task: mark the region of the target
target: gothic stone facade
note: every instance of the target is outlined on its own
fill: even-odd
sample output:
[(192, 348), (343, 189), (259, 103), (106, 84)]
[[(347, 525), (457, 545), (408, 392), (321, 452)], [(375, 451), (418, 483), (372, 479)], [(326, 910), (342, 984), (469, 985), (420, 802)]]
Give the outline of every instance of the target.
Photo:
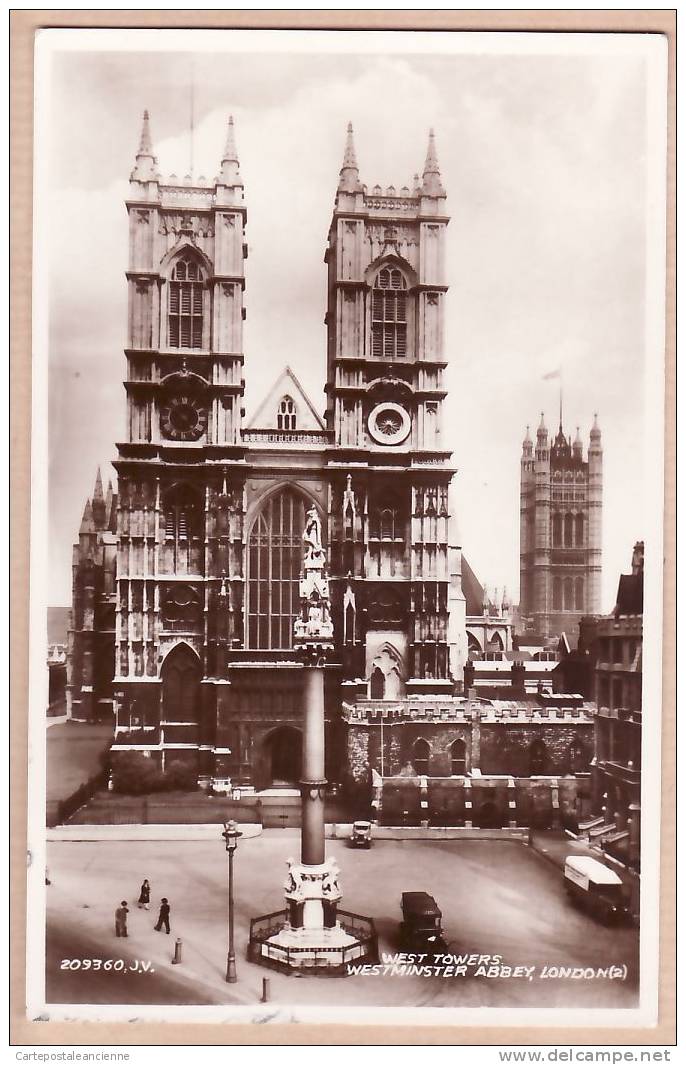
[(564, 434), (561, 419), (558, 433), (551, 445), (543, 417), (537, 432), (535, 451), (528, 429), (523, 444), (521, 463), (520, 558), (520, 610), (525, 626), (544, 638), (577, 631), (579, 622), (584, 615), (598, 614), (600, 607), (602, 497), (602, 457), (601, 434), (596, 419), (591, 430), (587, 459), (583, 458), (583, 446), (578, 430), (573, 444)]
[[(302, 666), (293, 650), (305, 513), (315, 506), (327, 547), (335, 647), (326, 671), (327, 777), (357, 786), (375, 770), (394, 775), (408, 758), (424, 766), (413, 700), (451, 701), (461, 689), (467, 646), (461, 561), (448, 494), (453, 472), (442, 438), (444, 339), (446, 200), (431, 134), (423, 174), (408, 188), (369, 189), (361, 183), (349, 128), (325, 255), (328, 273), (326, 410), (322, 419), (290, 369), (285, 369), (249, 424), (243, 417), (243, 336), (247, 209), (231, 123), (218, 177), (210, 185), (161, 179), (146, 116), (127, 201), (130, 235), (126, 437), (117, 447), (118, 496), (93, 532), (88, 520), (75, 550), (74, 625), (84, 636), (71, 647), (71, 695), (73, 715), (92, 718), (112, 707), (116, 724), (113, 758), (126, 751), (144, 752), (165, 767), (180, 761), (193, 766), (201, 783), (247, 790), (297, 782), (300, 774)], [(544, 725), (532, 716), (524, 730), (508, 718), (493, 719), (494, 738), (473, 712), (441, 723), (442, 747), (466, 735), (465, 773), (476, 765), (477, 746), (493, 773)], [(392, 709), (396, 752), (382, 768), (373, 757), (361, 769), (358, 755), (370, 707)], [(581, 719), (553, 733), (569, 746), (583, 723)], [(437, 754), (430, 770), (441, 776), (447, 771)], [(102, 676), (103, 699), (89, 697)]]

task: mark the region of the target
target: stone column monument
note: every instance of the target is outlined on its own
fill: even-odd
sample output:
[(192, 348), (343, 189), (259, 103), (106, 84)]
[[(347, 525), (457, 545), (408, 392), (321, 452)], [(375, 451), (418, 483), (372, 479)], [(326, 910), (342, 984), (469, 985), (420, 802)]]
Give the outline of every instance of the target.
[(319, 970), (341, 966), (342, 959), (349, 961), (365, 954), (369, 946), (344, 928), (338, 918), (337, 905), (341, 897), (337, 862), (325, 854), (325, 715), (324, 676), (327, 657), (334, 648), (325, 552), (319, 515), (313, 505), (308, 513), (304, 533), (304, 558), (300, 581), (301, 612), (294, 624), (294, 647), (304, 666), (303, 701), (303, 748), (301, 788), (302, 820), (300, 861), (289, 859), (285, 886), (286, 909), (284, 925), (262, 941), (253, 953), (254, 960), (299, 969), (313, 968)]

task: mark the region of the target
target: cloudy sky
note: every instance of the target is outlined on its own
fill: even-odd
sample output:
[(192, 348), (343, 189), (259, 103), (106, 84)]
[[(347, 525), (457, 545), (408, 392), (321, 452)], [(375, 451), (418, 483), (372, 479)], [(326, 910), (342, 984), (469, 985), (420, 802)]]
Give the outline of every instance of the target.
[(99, 463), (108, 477), (115, 441), (123, 439), (127, 231), (124, 200), (139, 138), (142, 110), (147, 107), (161, 173), (184, 175), (190, 168), (191, 83), (195, 119), (194, 174), (211, 178), (218, 171), (227, 116), (233, 113), (249, 214), (245, 342), (248, 415), (284, 364), (290, 364), (320, 410), (324, 405), (326, 279), (323, 257), (348, 120), (353, 121), (361, 180), (368, 185), (406, 185), (423, 166), (429, 126), (434, 126), (451, 221), (448, 232), (447, 356), (450, 362), (444, 431), (458, 470), (455, 494), (463, 549), (481, 580), (518, 596), (519, 460), (527, 422), (535, 429), (543, 409), (553, 432), (558, 422), (558, 381), (543, 378), (560, 369), (564, 382), (564, 428), (586, 440), (597, 410), (605, 449), (603, 609), (611, 609), (619, 571), (627, 568), (633, 542), (644, 535), (645, 372), (655, 354), (646, 351), (646, 184), (647, 178), (646, 63), (639, 50), (606, 50), (577, 36), (569, 53), (561, 37), (538, 37), (528, 55), (506, 40), (494, 55), (460, 34), (428, 51), (423, 37), (404, 34), (385, 37), (270, 35), (268, 53), (259, 36), (215, 30), (208, 52), (191, 31), (175, 40), (100, 32), (85, 51), (52, 51), (39, 101), (40, 141), (46, 179), (38, 189), (47, 223), (38, 248), (48, 256), (50, 603), (69, 604), (71, 546)]

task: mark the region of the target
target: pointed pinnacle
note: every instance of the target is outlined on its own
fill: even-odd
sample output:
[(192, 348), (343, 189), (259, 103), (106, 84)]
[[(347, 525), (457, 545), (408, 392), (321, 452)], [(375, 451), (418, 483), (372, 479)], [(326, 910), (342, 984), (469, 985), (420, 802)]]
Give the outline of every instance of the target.
[(344, 156), (342, 169), (358, 169), (354, 144), (353, 133), (353, 127), (352, 122), (348, 122)]
[(228, 120), (226, 141), (223, 155), (218, 183), (228, 188), (243, 187), (243, 182), (240, 173), (238, 157), (235, 139), (234, 121), (232, 114)]
[(439, 166), (437, 156), (434, 131), (430, 128), (429, 135), (429, 139), (426, 158), (422, 178), (422, 192), (426, 195), (437, 197), (445, 197), (445, 192), (442, 186)]
[(93, 496), (93, 501), (104, 501), (103, 487), (100, 467), (98, 465)]
[(222, 162), (233, 162), (238, 163), (238, 158), (235, 140), (234, 122), (232, 114), (230, 115), (228, 121), (227, 133), (226, 140)]
[(95, 532), (93, 520), (91, 501), (88, 500), (85, 506), (79, 531), (80, 534)]
[(435, 135), (432, 127), (429, 132), (429, 139), (423, 175), (424, 176), (430, 173), (440, 174), (438, 163), (435, 142)]
[(360, 191), (359, 174), (354, 144), (352, 123), (348, 122), (343, 162), (339, 175), (339, 181), (338, 188), (343, 191), (350, 192)]
[(149, 113), (147, 109), (143, 112), (143, 119), (140, 143), (137, 155), (141, 156), (145, 155), (153, 157), (152, 143), (149, 124)]

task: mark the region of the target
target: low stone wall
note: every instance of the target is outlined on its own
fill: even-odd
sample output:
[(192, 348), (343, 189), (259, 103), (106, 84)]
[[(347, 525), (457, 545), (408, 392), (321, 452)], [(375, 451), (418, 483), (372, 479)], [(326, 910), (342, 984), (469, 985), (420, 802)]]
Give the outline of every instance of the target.
[[(449, 826), (442, 827), (418, 826), (390, 826), (374, 825), (372, 829), (372, 840), (417, 840), (421, 839), (434, 840), (483, 839), (506, 841), (513, 840), (528, 843), (529, 832), (527, 828), (484, 829)], [(328, 839), (348, 840), (352, 831), (352, 824), (335, 824), (326, 826), (326, 835)]]
[[(130, 842), (163, 840), (167, 841), (196, 842), (209, 840), (221, 842), (221, 825), (213, 824), (180, 824), (116, 825), (112, 824), (80, 825), (70, 824), (58, 826), (47, 831), (46, 836), (48, 842), (101, 842), (105, 841), (118, 842), (125, 841)], [(251, 838), (261, 834), (262, 826), (258, 824), (240, 824), (240, 830), (244, 838)]]

